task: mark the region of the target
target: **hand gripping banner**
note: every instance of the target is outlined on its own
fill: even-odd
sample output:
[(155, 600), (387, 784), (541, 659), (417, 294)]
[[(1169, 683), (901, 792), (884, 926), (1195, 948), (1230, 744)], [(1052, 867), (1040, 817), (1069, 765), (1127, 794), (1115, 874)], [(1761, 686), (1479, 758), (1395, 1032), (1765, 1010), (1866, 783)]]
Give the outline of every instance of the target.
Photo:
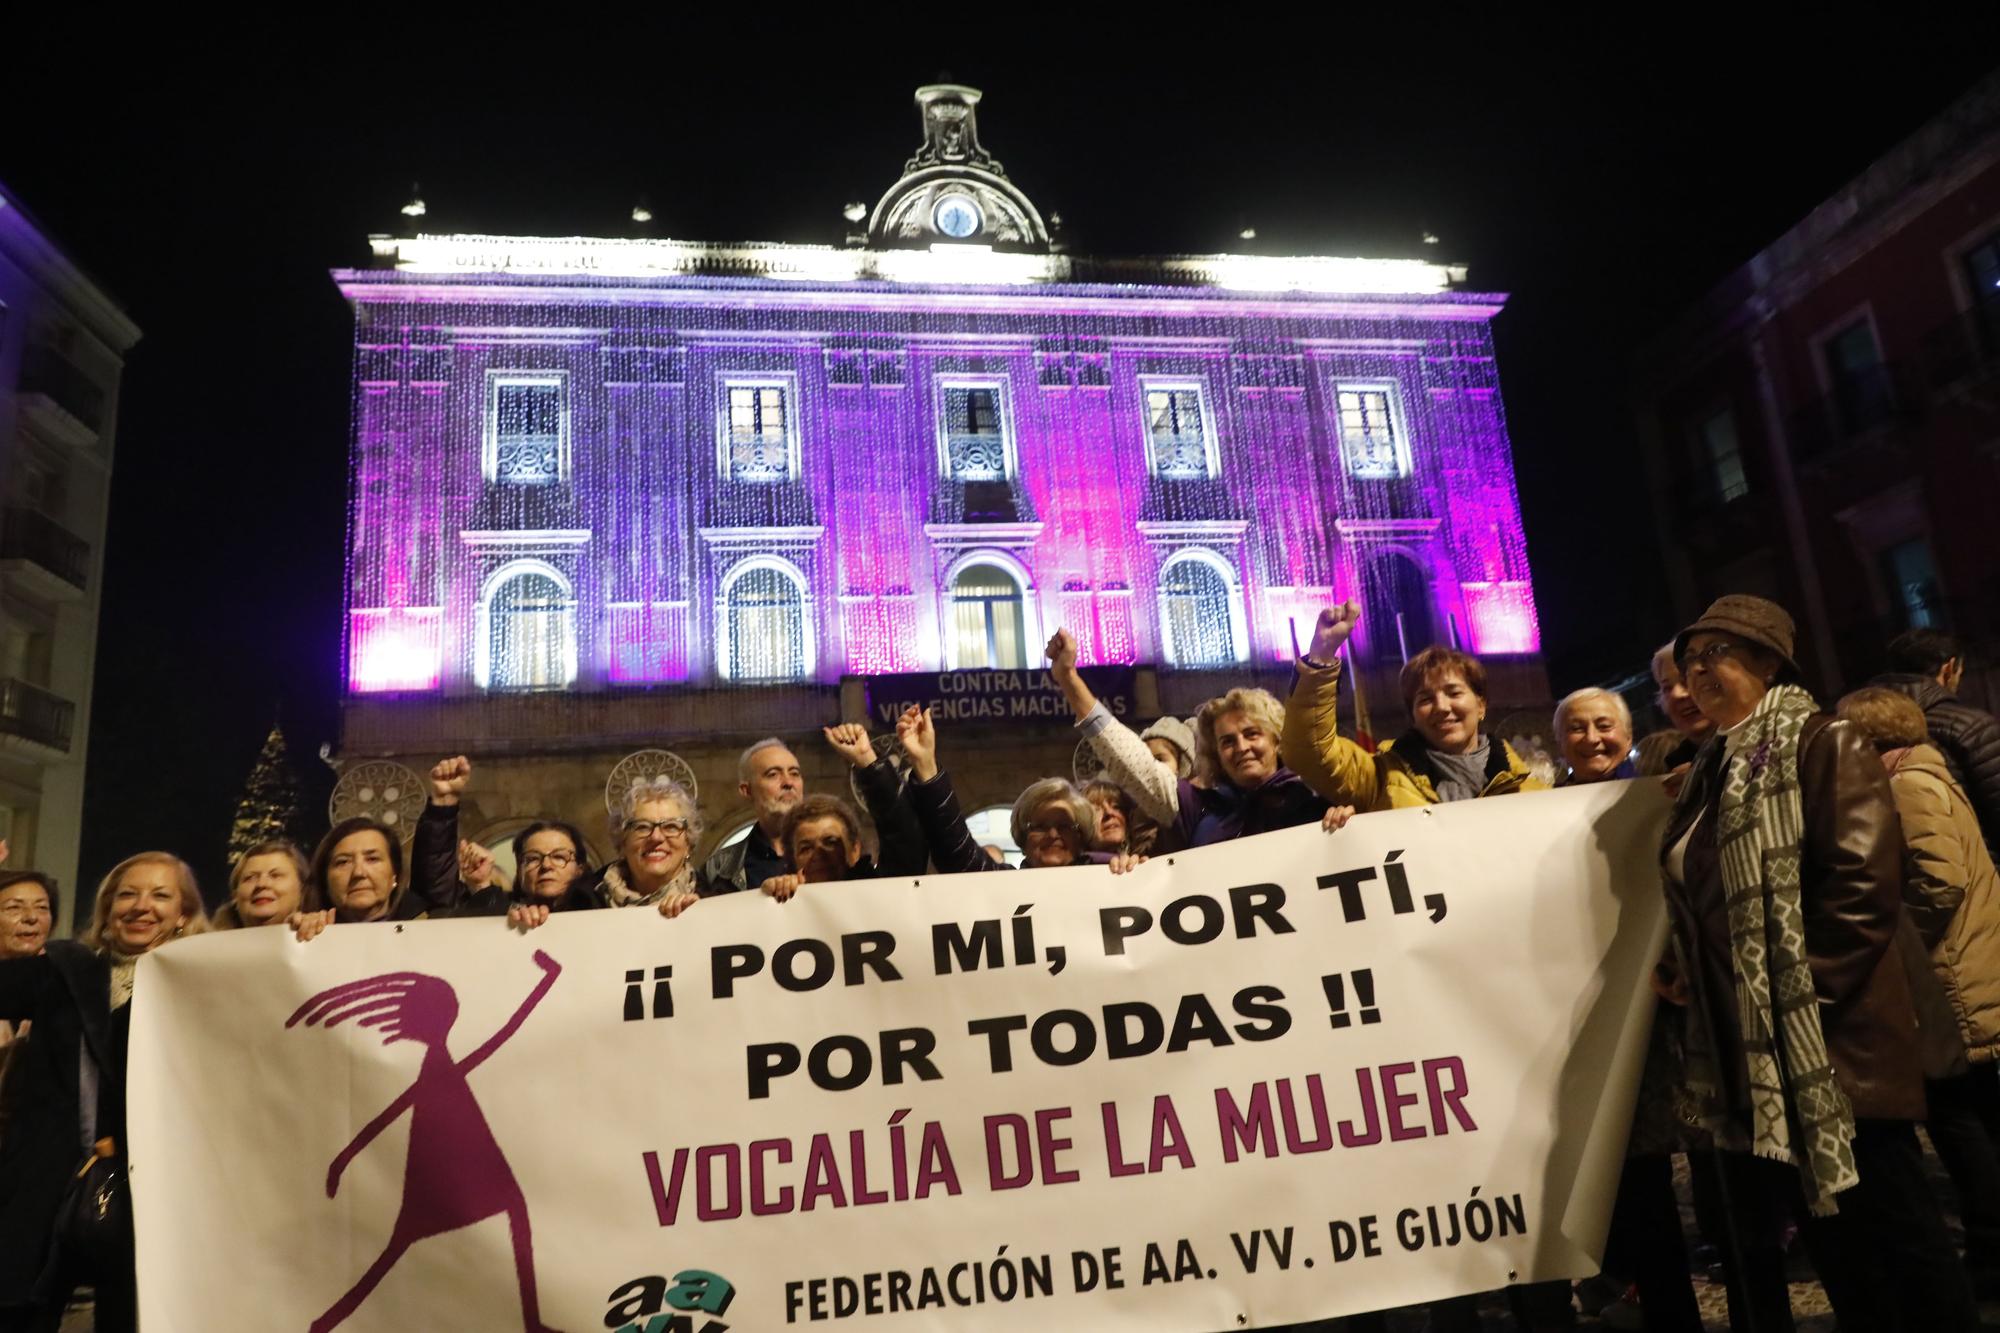
[(144, 959), (133, 1004), (130, 1129), (143, 1321), (149, 1333), (454, 1329), (701, 1333), (811, 1325), (925, 1329), (1236, 1330), (1372, 1309), (1596, 1271), (1654, 1005), (1647, 979), (1666, 929), (1655, 864), (1666, 799), (1643, 781), (1367, 815), (1334, 834), (1303, 828), (1154, 860), (1121, 878), (1097, 867), (812, 886), (784, 905), (752, 893), (705, 901), (675, 921), (644, 909), (567, 914), (525, 937), (493, 919), (336, 927), (304, 946), (280, 928), (197, 937)]

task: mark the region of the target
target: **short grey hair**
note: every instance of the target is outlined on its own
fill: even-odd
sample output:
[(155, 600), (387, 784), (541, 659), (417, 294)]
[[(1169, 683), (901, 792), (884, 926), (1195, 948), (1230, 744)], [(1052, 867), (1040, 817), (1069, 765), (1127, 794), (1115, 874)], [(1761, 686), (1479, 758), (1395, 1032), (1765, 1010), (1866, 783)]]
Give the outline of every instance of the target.
[(1035, 782), (1023, 791), (1013, 806), (1010, 828), (1016, 846), (1025, 849), (1027, 826), (1038, 809), (1052, 802), (1060, 802), (1077, 825), (1083, 844), (1078, 853), (1086, 852), (1094, 846), (1098, 838), (1096, 810), (1071, 781), (1058, 777), (1050, 777)]
[(737, 768), (740, 782), (748, 784), (754, 771), (752, 761), (757, 754), (764, 750), (775, 747), (785, 749), (788, 753), (792, 752), (790, 746), (781, 739), (774, 736), (760, 739), (744, 750), (739, 757)]
[(634, 780), (620, 798), (619, 805), (611, 820), (610, 831), (614, 845), (622, 843), (624, 827), (632, 818), (637, 807), (647, 802), (672, 801), (679, 805), (689, 825), (689, 844), (692, 849), (702, 836), (703, 826), (695, 800), (685, 788), (664, 774), (653, 777)]
[(1553, 723), (1556, 745), (1561, 746), (1569, 711), (1580, 705), (1599, 700), (1607, 700), (1630, 742), (1633, 731), (1633, 721), (1630, 708), (1625, 699), (1616, 692), (1599, 687), (1586, 687), (1577, 690), (1564, 697), (1556, 706)]

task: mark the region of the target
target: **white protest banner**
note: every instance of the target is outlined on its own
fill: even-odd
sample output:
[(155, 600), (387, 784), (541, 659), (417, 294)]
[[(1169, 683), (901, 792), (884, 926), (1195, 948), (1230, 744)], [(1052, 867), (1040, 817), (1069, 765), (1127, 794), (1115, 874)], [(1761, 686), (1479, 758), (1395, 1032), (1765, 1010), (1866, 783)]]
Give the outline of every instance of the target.
[(569, 914), (524, 937), (493, 919), (336, 927), (304, 946), (279, 929), (176, 942), (141, 964), (132, 1031), (130, 1123), (143, 1320), (148, 1333), (230, 1330), (606, 1329), (661, 1333), (864, 1323), (898, 1328), (1231, 1330), (1421, 1301), (1596, 1270), (1653, 1005), (1646, 977), (1665, 931), (1654, 857), (1667, 806), (1655, 783), (1618, 784), (1363, 816), (1333, 835), (1308, 827), (1155, 860), (1120, 878), (1101, 866), (809, 887), (787, 905), (752, 894), (706, 900), (675, 921), (645, 909)]

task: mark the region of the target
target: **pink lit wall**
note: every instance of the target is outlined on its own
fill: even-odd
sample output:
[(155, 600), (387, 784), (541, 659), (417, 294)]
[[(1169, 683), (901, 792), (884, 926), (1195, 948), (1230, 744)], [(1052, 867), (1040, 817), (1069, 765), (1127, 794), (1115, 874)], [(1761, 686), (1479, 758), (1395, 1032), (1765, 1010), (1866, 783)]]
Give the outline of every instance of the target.
[(440, 678), (440, 622), (437, 608), (358, 608), (349, 613), (349, 690), (358, 693), (437, 689)]
[[(1360, 595), (1392, 547), (1423, 573), (1408, 623), (1428, 623), (1439, 641), (1460, 628), (1479, 653), (1535, 654), (1540, 639), (1488, 326), (1493, 297), (1269, 299), (1255, 312), (1211, 289), (1071, 286), (984, 292), (898, 287), (893, 310), (864, 292), (750, 279), (654, 278), (582, 288), (474, 275), (407, 283), (391, 272), (338, 275), (357, 312), (347, 665), (349, 691), (475, 690), (482, 592), (503, 564), (524, 561), (566, 587), (579, 690), (717, 681), (724, 587), (744, 560), (780, 560), (804, 574), (813, 652), (808, 679), (941, 669), (952, 624), (946, 569), (959, 555), (990, 549), (1022, 564), (1033, 578), (1032, 634), (1074, 629), (1089, 663), (1163, 662), (1161, 571), (1190, 547), (1212, 552), (1231, 571), (1238, 656), (1282, 661), (1327, 600)], [(559, 375), (566, 409), (559, 479), (534, 487), (496, 485), (488, 473), (492, 375)], [(744, 482), (723, 476), (724, 380), (735, 376), (786, 385), (799, 467), (783, 481)], [(944, 384), (978, 382), (1003, 393), (1011, 442), (1008, 479), (998, 486), (970, 487), (942, 476), (938, 427)], [(1161, 384), (1199, 390), (1218, 466), (1210, 477), (1162, 478), (1150, 467), (1146, 391)], [(1405, 475), (1357, 476), (1343, 447), (1338, 395), (1357, 384), (1392, 394)]]

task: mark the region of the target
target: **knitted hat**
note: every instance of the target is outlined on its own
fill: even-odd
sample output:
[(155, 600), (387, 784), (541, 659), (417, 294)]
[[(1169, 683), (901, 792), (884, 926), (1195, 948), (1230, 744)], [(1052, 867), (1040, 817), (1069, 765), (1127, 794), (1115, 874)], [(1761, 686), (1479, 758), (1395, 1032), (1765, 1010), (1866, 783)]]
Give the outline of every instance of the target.
[(1169, 716), (1160, 718), (1140, 733), (1141, 741), (1157, 739), (1165, 740), (1179, 752), (1182, 761), (1176, 767), (1183, 777), (1191, 774), (1193, 769), (1195, 746), (1194, 734), (1188, 724), (1177, 718)]
[(1680, 631), (1673, 643), (1676, 666), (1684, 666), (1689, 639), (1701, 632), (1726, 633), (1769, 650), (1780, 658), (1789, 674), (1796, 677), (1802, 675), (1793, 656), (1796, 632), (1794, 619), (1776, 603), (1752, 595), (1732, 594), (1715, 600), (1698, 620)]

